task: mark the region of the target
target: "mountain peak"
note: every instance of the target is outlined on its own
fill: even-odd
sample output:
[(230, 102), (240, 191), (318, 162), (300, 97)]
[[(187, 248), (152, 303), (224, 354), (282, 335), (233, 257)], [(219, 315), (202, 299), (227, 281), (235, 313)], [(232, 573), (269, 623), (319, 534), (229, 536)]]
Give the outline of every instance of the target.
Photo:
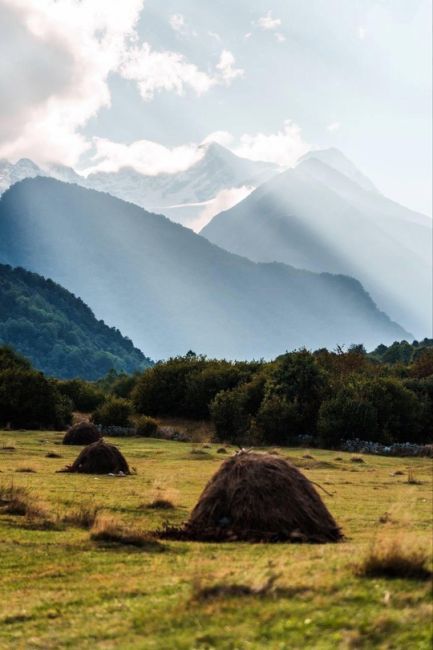
[(298, 166), (303, 165), (309, 161), (313, 161), (317, 160), (325, 164), (345, 176), (365, 190), (378, 193), (377, 189), (370, 179), (366, 176), (337, 148), (332, 147), (325, 149), (313, 150), (308, 152), (298, 160)]

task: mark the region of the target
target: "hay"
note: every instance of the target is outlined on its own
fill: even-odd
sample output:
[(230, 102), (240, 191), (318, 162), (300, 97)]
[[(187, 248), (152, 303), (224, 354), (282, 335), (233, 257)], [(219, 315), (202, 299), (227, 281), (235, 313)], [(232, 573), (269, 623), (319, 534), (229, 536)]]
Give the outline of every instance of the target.
[(167, 528), (159, 533), (162, 537), (178, 539), (207, 541), (294, 542), (336, 542), (342, 538), (341, 531), (312, 484), (303, 474), (284, 459), (267, 454), (240, 452), (224, 462), (205, 488), (188, 521), (182, 528)]
[(128, 463), (118, 448), (113, 445), (106, 443), (102, 438), (82, 450), (72, 465), (68, 466), (61, 471), (94, 474), (130, 474)]
[(95, 425), (87, 421), (82, 421), (69, 428), (65, 434), (63, 440), (63, 444), (68, 445), (88, 445), (101, 439), (101, 434)]

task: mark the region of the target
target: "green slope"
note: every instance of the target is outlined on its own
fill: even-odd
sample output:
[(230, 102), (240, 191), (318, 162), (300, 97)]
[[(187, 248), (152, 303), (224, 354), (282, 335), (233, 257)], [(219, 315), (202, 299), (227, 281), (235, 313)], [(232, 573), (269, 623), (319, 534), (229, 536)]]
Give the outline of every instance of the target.
[(151, 361), (115, 328), (108, 327), (102, 320), (98, 321), (88, 306), (81, 300), (56, 283), (37, 274), (0, 264), (0, 344), (8, 344), (30, 359), (34, 366), (49, 375), (62, 378), (79, 377), (90, 379), (96, 379), (104, 375), (112, 368), (118, 371), (132, 372), (150, 365)]

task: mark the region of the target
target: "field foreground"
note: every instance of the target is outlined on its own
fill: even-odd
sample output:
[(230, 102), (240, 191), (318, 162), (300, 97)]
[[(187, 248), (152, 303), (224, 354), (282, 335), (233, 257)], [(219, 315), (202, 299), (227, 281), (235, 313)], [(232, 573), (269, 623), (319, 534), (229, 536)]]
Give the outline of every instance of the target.
[[(340, 649), (349, 648), (430, 649), (432, 634), (431, 581), (356, 577), (354, 569), (374, 542), (380, 543), (395, 538), (406, 548), (422, 546), (431, 552), (432, 502), (432, 465), (429, 459), (364, 456), (364, 463), (352, 463), (350, 453), (279, 448), (281, 457), (289, 457), (308, 477), (332, 495), (319, 492), (347, 536), (340, 544), (310, 545), (162, 542), (162, 547), (149, 545), (142, 548), (92, 540), (88, 529), (78, 526), (71, 514), (82, 506), (101, 506), (101, 514), (142, 530), (154, 530), (166, 522), (177, 524), (186, 519), (208, 479), (227, 456), (216, 453), (219, 445), (209, 447), (150, 439), (112, 439), (138, 473), (130, 477), (88, 476), (55, 473), (76, 458), (81, 447), (60, 446), (62, 435), (50, 432), (0, 432), (0, 486), (24, 486), (41, 505), (41, 515), (32, 517), (0, 512), (0, 648), (84, 648), (231, 649)], [(147, 507), (157, 498), (171, 501), (174, 509), (154, 509)]]

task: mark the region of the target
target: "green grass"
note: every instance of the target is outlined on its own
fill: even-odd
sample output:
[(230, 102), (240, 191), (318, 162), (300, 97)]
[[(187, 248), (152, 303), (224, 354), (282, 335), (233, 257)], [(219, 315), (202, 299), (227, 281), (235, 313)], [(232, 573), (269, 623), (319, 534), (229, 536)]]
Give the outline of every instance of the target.
[[(431, 646), (431, 583), (418, 580), (357, 577), (355, 568), (377, 537), (404, 538), (405, 547), (425, 546), (431, 554), (432, 468), (430, 460), (365, 456), (365, 464), (351, 464), (350, 454), (300, 449), (278, 450), (282, 456), (290, 456), (306, 475), (332, 495), (320, 493), (346, 534), (346, 541), (336, 545), (265, 545), (162, 542), (166, 552), (114, 543), (97, 544), (84, 525), (75, 525), (67, 516), (81, 508), (101, 508), (100, 513), (133, 530), (152, 531), (166, 522), (177, 525), (185, 519), (208, 479), (226, 457), (217, 454), (218, 444), (206, 449), (205, 455), (191, 454), (192, 444), (146, 439), (113, 439), (138, 474), (123, 478), (55, 473), (75, 458), (81, 448), (60, 446), (61, 435), (49, 432), (0, 432), (0, 485), (24, 487), (58, 525), (46, 526), (42, 520), (4, 513), (0, 515), (0, 648), (186, 649), (315, 649), (376, 648), (428, 650)], [(167, 499), (176, 506), (170, 510), (146, 507), (156, 499)], [(46, 457), (51, 452), (63, 455), (61, 459)], [(21, 467), (32, 468), (34, 472), (16, 472)], [(408, 482), (408, 469), (418, 482)], [(401, 469), (405, 474), (392, 476)], [(310, 453), (313, 459), (301, 458)]]

